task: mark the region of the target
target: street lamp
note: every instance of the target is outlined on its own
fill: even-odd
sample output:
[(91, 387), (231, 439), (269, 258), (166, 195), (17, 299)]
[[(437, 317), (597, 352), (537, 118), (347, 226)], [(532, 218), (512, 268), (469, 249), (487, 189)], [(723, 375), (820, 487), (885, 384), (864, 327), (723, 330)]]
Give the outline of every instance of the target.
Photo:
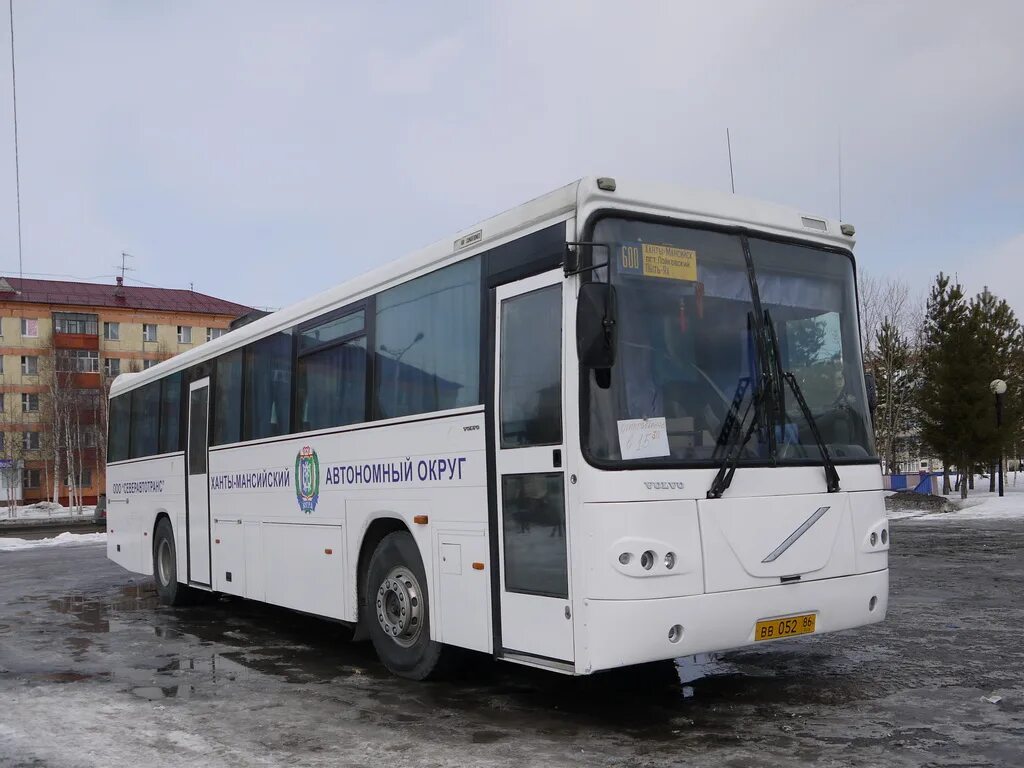
[[(1001, 379), (995, 379), (990, 384), (990, 388), (995, 397), (996, 417), (997, 432), (1001, 429), (1002, 419), (1002, 407), (1003, 397), (1007, 389), (1007, 385), (1005, 381)], [(996, 435), (999, 442), (998, 488), (998, 495), (1003, 498), (1004, 492), (1003, 457), (1001, 435)]]

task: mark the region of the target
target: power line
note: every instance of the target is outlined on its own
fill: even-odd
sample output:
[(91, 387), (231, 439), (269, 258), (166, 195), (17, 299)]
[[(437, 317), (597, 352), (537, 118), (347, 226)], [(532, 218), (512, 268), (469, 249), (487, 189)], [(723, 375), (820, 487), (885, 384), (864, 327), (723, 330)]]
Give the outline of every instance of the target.
[(13, 19), (13, 0), (9, 0), (10, 33), (11, 43), (12, 96), (13, 106), (14, 140), (16, 180), (18, 246), (19, 266), (19, 277), (23, 279), (22, 232), (20, 192), (20, 172), (16, 89), (14, 17)]

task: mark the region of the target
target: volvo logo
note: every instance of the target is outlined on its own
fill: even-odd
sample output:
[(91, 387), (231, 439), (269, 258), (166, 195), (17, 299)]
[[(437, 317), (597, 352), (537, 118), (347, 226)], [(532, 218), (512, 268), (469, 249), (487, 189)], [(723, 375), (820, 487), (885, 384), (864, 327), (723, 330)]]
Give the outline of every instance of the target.
[(763, 559), (761, 563), (770, 563), (775, 561), (779, 557), (823, 516), (830, 509), (830, 505), (819, 508), (795, 530), (774, 550)]
[(685, 487), (685, 483), (678, 481), (645, 481), (644, 484), (648, 490), (683, 490)]

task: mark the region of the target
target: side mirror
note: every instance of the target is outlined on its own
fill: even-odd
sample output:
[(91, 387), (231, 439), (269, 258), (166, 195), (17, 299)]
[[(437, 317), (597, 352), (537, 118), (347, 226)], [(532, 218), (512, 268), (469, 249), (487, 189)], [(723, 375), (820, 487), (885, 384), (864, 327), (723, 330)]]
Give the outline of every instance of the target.
[(616, 296), (614, 287), (606, 283), (588, 282), (581, 285), (578, 297), (576, 321), (576, 337), (578, 358), (582, 367), (594, 369), (607, 369), (614, 365), (616, 354)]
[(878, 404), (877, 383), (873, 373), (864, 373), (868, 407), (873, 418)]

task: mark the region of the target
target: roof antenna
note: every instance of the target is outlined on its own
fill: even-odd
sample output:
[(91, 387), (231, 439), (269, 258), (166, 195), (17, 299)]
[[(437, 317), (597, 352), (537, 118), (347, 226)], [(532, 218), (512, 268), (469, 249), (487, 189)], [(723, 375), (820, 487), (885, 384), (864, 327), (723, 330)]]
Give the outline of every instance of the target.
[(735, 194), (735, 186), (733, 170), (733, 163), (731, 149), (731, 139), (728, 126), (726, 131), (727, 135), (727, 144), (731, 185), (732, 193)]
[(19, 266), (19, 280), (24, 280), (22, 252), (22, 230), (20, 188), (20, 173), (16, 87), (15, 52), (15, 38), (13, 8), (13, 0), (9, 0), (10, 33), (11, 41), (11, 62), (13, 117), (14, 147), (17, 213), (18, 248)]
[(841, 126), (838, 133), (837, 154), (838, 178), (838, 203), (839, 221), (842, 222), (842, 141)]
[(126, 271), (134, 271), (134, 268), (128, 267), (126, 261), (129, 258), (134, 259), (134, 256), (125, 252), (121, 253), (122, 258), (120, 268), (115, 265), (115, 269), (120, 269), (121, 273), (119, 282), (123, 284)]

